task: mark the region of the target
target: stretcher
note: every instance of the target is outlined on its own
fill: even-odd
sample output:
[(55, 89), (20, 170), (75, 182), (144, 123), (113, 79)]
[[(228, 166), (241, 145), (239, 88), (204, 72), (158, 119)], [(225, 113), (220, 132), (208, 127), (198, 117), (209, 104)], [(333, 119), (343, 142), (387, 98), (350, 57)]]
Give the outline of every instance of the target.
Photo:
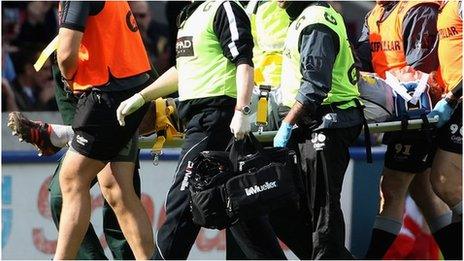
[[(371, 133), (381, 133), (401, 130), (402, 126), (401, 121), (391, 121), (393, 122), (372, 123), (368, 124)], [(265, 131), (263, 132), (254, 132), (255, 137), (261, 142), (272, 142), (275, 135), (278, 131)], [(139, 137), (139, 148), (144, 149), (148, 149), (152, 148), (154, 143), (156, 139), (156, 134), (145, 137)], [(183, 142), (183, 138), (179, 137), (174, 137), (171, 139), (166, 140), (163, 147), (166, 148), (178, 148), (182, 146)], [(423, 123), (422, 119), (408, 120), (407, 130), (416, 130), (421, 128)], [(436, 116), (432, 118), (428, 118), (429, 123), (435, 125), (438, 121), (440, 117)]]

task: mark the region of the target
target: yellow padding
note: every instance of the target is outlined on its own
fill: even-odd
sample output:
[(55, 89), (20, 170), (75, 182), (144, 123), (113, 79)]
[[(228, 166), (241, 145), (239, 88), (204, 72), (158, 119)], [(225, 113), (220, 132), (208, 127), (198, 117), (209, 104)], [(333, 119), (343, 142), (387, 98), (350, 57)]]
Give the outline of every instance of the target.
[(34, 69), (38, 72), (43, 66), (47, 60), (58, 47), (58, 36), (56, 36), (46, 47), (41, 53), (39, 57), (33, 66), (34, 66)]
[(155, 119), (155, 130), (157, 133), (161, 131), (165, 132), (164, 137), (163, 135), (159, 135), (156, 140), (152, 148), (152, 152), (159, 153), (162, 149), (164, 144), (166, 140), (171, 140), (176, 137), (183, 137), (182, 133), (178, 132), (174, 126), (171, 122), (168, 117), (175, 112), (173, 106), (166, 106), (166, 99), (158, 98), (155, 102), (155, 108), (156, 114)]
[(163, 136), (157, 136), (157, 137), (153, 146), (152, 149), (153, 152), (157, 153), (161, 152), (162, 149), (166, 140), (167, 139)]

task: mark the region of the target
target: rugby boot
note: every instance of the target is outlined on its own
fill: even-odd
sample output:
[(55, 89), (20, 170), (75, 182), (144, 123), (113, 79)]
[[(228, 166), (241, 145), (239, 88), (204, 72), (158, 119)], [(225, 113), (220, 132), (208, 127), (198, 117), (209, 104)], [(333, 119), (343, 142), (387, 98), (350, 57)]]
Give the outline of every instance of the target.
[(24, 141), (32, 144), (38, 151), (38, 156), (50, 156), (58, 152), (61, 148), (55, 146), (51, 143), (50, 136), (52, 130), (50, 125), (46, 123), (39, 121), (31, 121), (20, 112), (10, 112), (8, 120), (8, 126), (12, 131), (12, 135), (18, 136), (20, 142)]

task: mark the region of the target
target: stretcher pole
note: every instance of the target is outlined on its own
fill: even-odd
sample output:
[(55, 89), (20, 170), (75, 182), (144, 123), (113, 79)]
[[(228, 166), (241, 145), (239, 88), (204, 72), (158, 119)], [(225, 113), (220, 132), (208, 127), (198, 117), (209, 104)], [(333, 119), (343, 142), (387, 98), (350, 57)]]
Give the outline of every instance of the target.
[[(381, 133), (401, 130), (401, 121), (394, 121), (392, 122), (372, 123), (368, 124), (371, 133)], [(257, 139), (261, 142), (272, 142), (275, 135), (278, 131), (266, 131), (261, 133), (257, 132), (253, 133)], [(148, 137), (139, 137), (139, 148), (144, 149), (148, 149), (152, 147), (156, 139), (156, 135), (152, 135)], [(179, 138), (175, 138), (166, 141), (163, 148), (180, 148), (183, 143), (183, 139)], [(423, 123), (422, 119), (408, 120), (407, 130), (416, 130), (421, 128)], [(436, 116), (432, 118), (428, 118), (429, 123), (435, 125), (438, 121), (440, 117)]]

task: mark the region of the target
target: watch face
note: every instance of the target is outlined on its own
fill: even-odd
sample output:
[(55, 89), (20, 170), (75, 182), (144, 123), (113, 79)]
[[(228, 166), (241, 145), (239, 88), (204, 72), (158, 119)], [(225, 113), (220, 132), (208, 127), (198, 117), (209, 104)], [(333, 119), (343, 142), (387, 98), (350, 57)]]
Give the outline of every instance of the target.
[(251, 108), (248, 106), (244, 106), (242, 109), (242, 113), (245, 115), (249, 115), (251, 112)]

